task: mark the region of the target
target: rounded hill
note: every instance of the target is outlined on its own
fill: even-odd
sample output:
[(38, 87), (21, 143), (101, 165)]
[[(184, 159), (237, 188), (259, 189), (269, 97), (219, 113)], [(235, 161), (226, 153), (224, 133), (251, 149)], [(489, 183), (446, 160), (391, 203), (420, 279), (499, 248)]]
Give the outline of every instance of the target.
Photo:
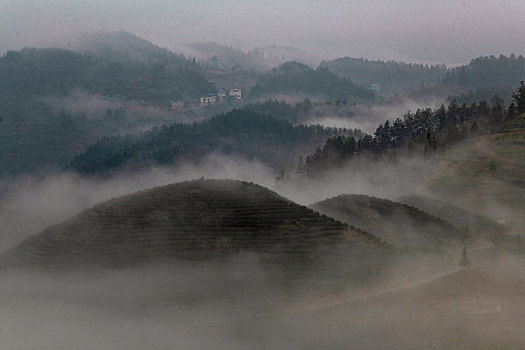
[(97, 266), (110, 267), (133, 266), (139, 264), (186, 260), (223, 259), (240, 252), (253, 252), (261, 255), (261, 260), (292, 267), (296, 262), (315, 261), (321, 256), (330, 256), (333, 247), (369, 247), (371, 252), (381, 245), (377, 238), (350, 228), (345, 224), (317, 213), (312, 210), (294, 203), (261, 186), (245, 182), (229, 180), (196, 180), (154, 188), (113, 199), (97, 205), (60, 224), (53, 226), (26, 240), (3, 256), (0, 263), (5, 266), (51, 266), (66, 267)]
[(414, 207), (404, 204), (384, 199), (363, 195), (341, 195), (336, 197), (315, 203), (310, 207), (313, 209), (342, 221), (352, 224), (374, 234), (392, 245), (403, 247), (419, 247), (423, 248), (438, 247), (455, 243), (464, 243), (470, 238), (467, 232), (461, 231), (443, 219), (433, 216)]

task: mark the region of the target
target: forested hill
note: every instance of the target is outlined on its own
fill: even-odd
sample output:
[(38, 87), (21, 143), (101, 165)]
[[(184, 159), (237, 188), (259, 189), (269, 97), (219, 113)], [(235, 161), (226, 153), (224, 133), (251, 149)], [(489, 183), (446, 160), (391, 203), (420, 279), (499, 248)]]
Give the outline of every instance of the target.
[(468, 65), (461, 66), (451, 69), (441, 83), (427, 91), (422, 91), (421, 94), (441, 94), (445, 93), (453, 96), (458, 101), (469, 104), (475, 101), (484, 100), (490, 100), (496, 95), (504, 101), (508, 105), (512, 99), (512, 93), (515, 86), (525, 79), (525, 57), (512, 55), (508, 56), (501, 55), (498, 57), (492, 56), (473, 59)]
[(475, 101), (489, 100), (496, 94), (503, 98), (506, 103), (510, 102), (512, 89), (521, 81), (525, 79), (525, 57), (513, 55), (487, 56), (475, 58), (469, 64), (447, 69), (446, 65), (432, 65), (416, 64), (392, 61), (376, 61), (359, 58), (344, 57), (329, 61), (324, 61), (319, 65), (328, 69), (341, 77), (347, 78), (363, 86), (368, 87), (372, 84), (380, 84), (381, 94), (397, 94), (410, 93), (410, 96), (415, 98), (427, 96), (454, 96), (458, 101), (465, 102), (469, 104)]
[(423, 86), (433, 85), (439, 82), (445, 77), (447, 70), (446, 65), (430, 65), (416, 64), (393, 61), (376, 61), (359, 58), (344, 57), (329, 61), (322, 61), (319, 67), (326, 68), (341, 77), (347, 78), (356, 83), (363, 86), (368, 87), (372, 84), (380, 84), (380, 88), (382, 92), (394, 92), (399, 93), (419, 89)]
[(300, 93), (315, 96), (322, 96), (329, 99), (335, 99), (351, 101), (367, 101), (375, 99), (372, 91), (357, 85), (351, 81), (347, 79), (339, 77), (325, 68), (319, 68), (315, 70), (303, 64), (296, 62), (288, 62), (262, 75), (257, 84), (250, 92), (250, 97), (258, 97), (265, 94), (289, 94)]
[(501, 55), (498, 57), (493, 56), (485, 57), (480, 57), (472, 60), (469, 64), (451, 69), (445, 78), (444, 83), (454, 84), (468, 89), (487, 88), (497, 86), (515, 87), (520, 81), (525, 80), (525, 57), (512, 55), (508, 56)]
[(87, 175), (108, 173), (125, 167), (141, 168), (156, 164), (162, 165), (202, 159), (207, 155), (214, 152), (251, 159), (255, 158), (276, 168), (277, 170), (293, 166), (300, 155), (311, 152), (328, 137), (346, 133), (342, 130), (317, 126), (294, 126), (287, 121), (273, 117), (267, 114), (260, 114), (252, 110), (234, 110), (199, 123), (187, 124), (177, 124), (154, 129), (139, 136), (126, 136), (103, 138), (84, 152), (78, 155), (68, 164), (67, 169)]
[(64, 95), (74, 89), (80, 89), (109, 96), (117, 96), (129, 99), (142, 100), (159, 104), (168, 104), (170, 100), (193, 98), (216, 91), (215, 87), (202, 76), (197, 65), (187, 62), (181, 63), (179, 58), (165, 63), (121, 62), (116, 62), (100, 57), (79, 54), (72, 51), (60, 49), (37, 49), (27, 48), (20, 51), (10, 51), (0, 58), (0, 96), (5, 98), (50, 95)]

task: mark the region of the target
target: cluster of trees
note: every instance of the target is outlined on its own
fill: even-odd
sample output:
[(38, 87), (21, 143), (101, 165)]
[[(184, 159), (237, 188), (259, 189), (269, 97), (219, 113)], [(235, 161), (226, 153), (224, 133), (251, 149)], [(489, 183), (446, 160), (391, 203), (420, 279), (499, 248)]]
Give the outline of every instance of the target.
[(66, 169), (87, 175), (108, 173), (120, 168), (141, 168), (156, 164), (173, 164), (183, 161), (193, 161), (201, 159), (213, 152), (236, 156), (241, 156), (247, 159), (255, 158), (277, 168), (284, 168), (307, 150), (312, 150), (329, 137), (345, 133), (345, 130), (315, 126), (293, 125), (288, 121), (274, 117), (268, 114), (261, 114), (249, 109), (237, 109), (202, 122), (190, 124), (176, 124), (153, 129), (140, 135), (107, 137), (101, 139), (67, 164)]
[(369, 60), (362, 58), (343, 57), (330, 61), (325, 61), (321, 62), (320, 67), (327, 68), (339, 76), (347, 78), (363, 86), (369, 86), (376, 83), (380, 84), (382, 92), (390, 92), (394, 90), (400, 92), (418, 89), (425, 85), (435, 84), (441, 81), (445, 77), (447, 70), (446, 65), (428, 65), (391, 61)]
[(373, 100), (375, 96), (372, 91), (357, 85), (347, 79), (339, 77), (325, 68), (321, 68), (313, 69), (303, 64), (296, 62), (287, 62), (261, 76), (255, 87), (250, 91), (250, 97), (256, 97), (270, 93), (302, 93), (317, 96), (323, 96), (332, 99), (355, 101), (368, 101)]
[(447, 107), (420, 109), (413, 113), (409, 111), (400, 118), (380, 124), (372, 135), (368, 134), (360, 138), (339, 136), (328, 138), (322, 147), (317, 147), (314, 153), (306, 157), (304, 164), (301, 164), (300, 172), (309, 173), (314, 173), (326, 168), (340, 165), (346, 160), (361, 156), (377, 156), (387, 153), (392, 154), (392, 150), (405, 150), (409, 152), (420, 152), (428, 154), (440, 148), (446, 147), (470, 137), (499, 131), (506, 122), (511, 122), (519, 113), (525, 113), (525, 87), (523, 83), (514, 94), (513, 101), (507, 111), (504, 109), (502, 100), (495, 95), (491, 106), (485, 101), (468, 105), (464, 104), (460, 105), (453, 99)]
[(0, 58), (0, 95), (8, 96), (63, 95), (74, 89), (81, 89), (91, 92), (111, 96), (119, 96), (129, 99), (143, 100), (154, 103), (165, 104), (174, 99), (196, 98), (203, 94), (216, 92), (215, 87), (202, 76), (197, 65), (190, 62), (181, 63), (180, 56), (172, 61), (148, 63), (142, 62), (119, 62), (88, 54), (84, 55), (61, 49), (41, 49), (27, 48), (20, 51), (10, 51)]

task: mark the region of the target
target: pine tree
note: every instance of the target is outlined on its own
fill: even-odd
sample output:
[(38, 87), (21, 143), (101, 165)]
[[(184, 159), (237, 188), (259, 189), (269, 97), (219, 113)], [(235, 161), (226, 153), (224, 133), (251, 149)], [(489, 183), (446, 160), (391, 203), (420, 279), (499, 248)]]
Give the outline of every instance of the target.
[(465, 269), (469, 267), (470, 266), (470, 262), (467, 254), (466, 247), (464, 247), (463, 250), (462, 257), (460, 261), (459, 266), (460, 268)]

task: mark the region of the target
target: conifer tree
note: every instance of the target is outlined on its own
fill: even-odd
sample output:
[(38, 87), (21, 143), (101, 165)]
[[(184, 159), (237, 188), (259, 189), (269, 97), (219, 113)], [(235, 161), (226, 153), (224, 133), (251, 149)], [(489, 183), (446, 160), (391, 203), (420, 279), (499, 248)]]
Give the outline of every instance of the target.
[(516, 106), (517, 111), (519, 114), (524, 113), (525, 113), (525, 85), (524, 81), (521, 81), (520, 87), (518, 89), (514, 94), (513, 92), (513, 100)]

